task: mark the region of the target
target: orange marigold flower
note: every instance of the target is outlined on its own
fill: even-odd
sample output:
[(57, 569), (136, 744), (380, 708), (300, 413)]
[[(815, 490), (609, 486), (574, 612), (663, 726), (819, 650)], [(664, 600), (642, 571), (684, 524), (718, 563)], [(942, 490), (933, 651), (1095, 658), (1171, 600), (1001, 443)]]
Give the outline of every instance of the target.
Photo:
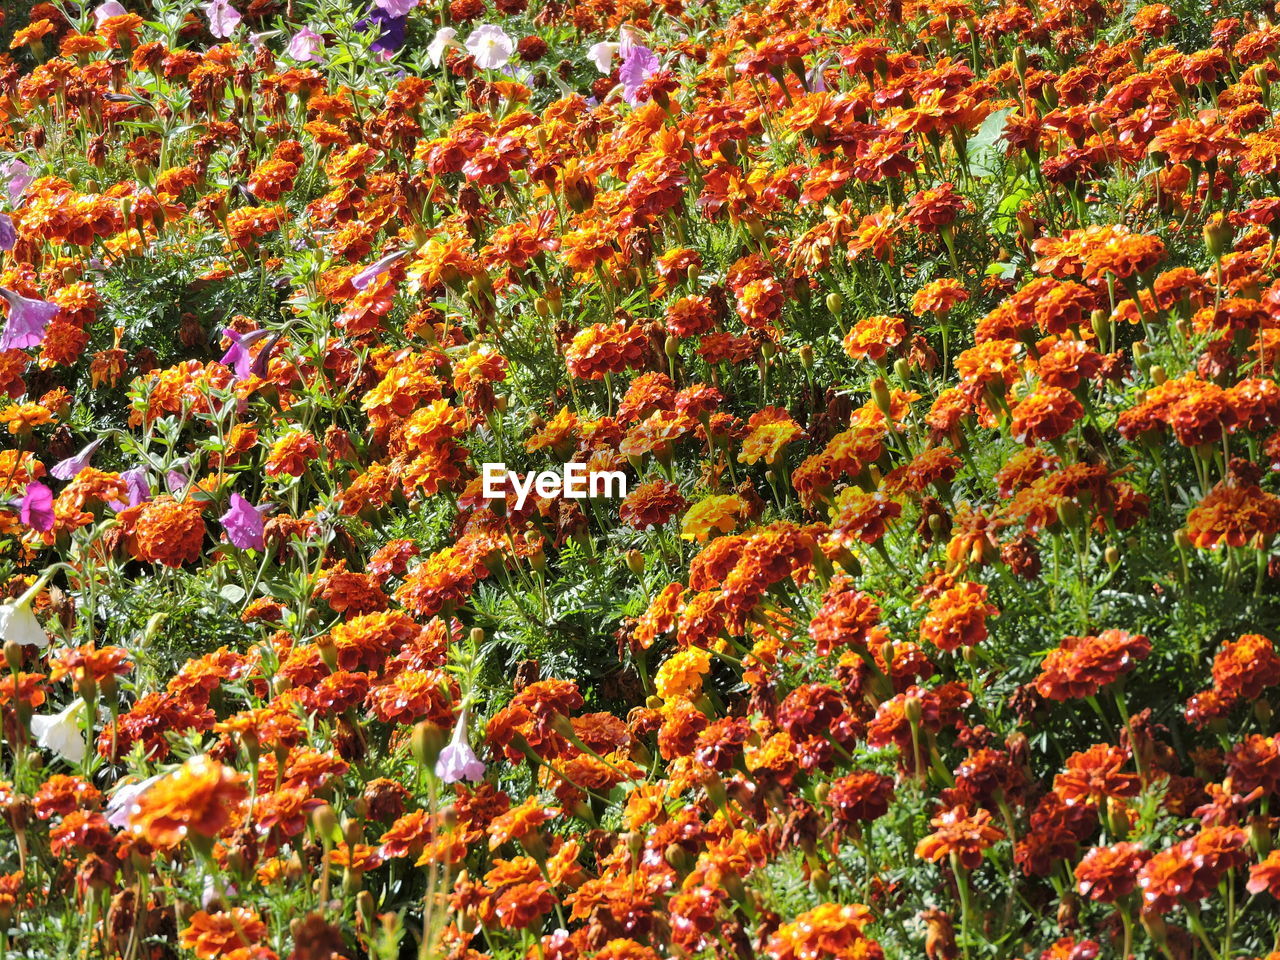
[(241, 774), (205, 756), (197, 756), (187, 760), (178, 770), (149, 787), (136, 802), (130, 814), (130, 825), (133, 832), (157, 847), (172, 847), (187, 839), (209, 841), (231, 824), (248, 793)]
[(944, 277), (931, 281), (914, 294), (911, 306), (913, 314), (918, 317), (931, 312), (939, 317), (945, 317), (956, 305), (969, 300), (969, 293), (957, 279)]
[(193, 499), (179, 501), (168, 495), (162, 495), (117, 514), (121, 524), (136, 546), (136, 554), (140, 559), (173, 567), (198, 561), (201, 557), (206, 528), (202, 513), (202, 505)]
[(747, 507), (743, 500), (735, 495), (712, 495), (696, 503), (686, 514), (682, 523), (682, 539), (704, 541), (715, 531), (730, 533), (747, 511)]
[(950, 653), (960, 646), (974, 646), (988, 636), (986, 618), (1000, 614), (998, 608), (986, 602), (987, 586), (970, 582), (962, 582), (948, 589), (931, 601), (929, 610), (920, 626), (921, 638)]
[(863, 318), (857, 321), (845, 336), (842, 342), (846, 354), (853, 360), (868, 358), (875, 361), (881, 361), (890, 350), (894, 349), (905, 339), (907, 332), (906, 322), (900, 317), (877, 315)]
[(1215, 658), (1212, 669), (1215, 690), (1224, 697), (1241, 700), (1252, 701), (1258, 699), (1265, 688), (1280, 684), (1280, 659), (1271, 640), (1259, 634), (1245, 634), (1236, 641), (1227, 641)]
[(1219, 483), (1188, 513), (1186, 531), (1193, 546), (1204, 549), (1215, 549), (1224, 544), (1231, 547), (1251, 545), (1261, 549), (1280, 529), (1280, 498), (1264, 491), (1255, 484), (1237, 484)]
[(872, 910), (861, 904), (847, 904), (825, 903), (798, 915), (791, 921), (781, 924), (765, 945), (764, 954), (771, 960), (817, 960), (821, 958), (839, 958), (843, 960), (883, 960), (884, 954), (879, 945), (865, 936), (864, 931), (872, 919)]
[(265, 473), (269, 476), (278, 476), (284, 474), (294, 477), (301, 476), (309, 463), (319, 459), (320, 447), (314, 436), (302, 430), (290, 430), (275, 441), (268, 456), (265, 467)]
[(1140, 781), (1136, 775), (1123, 772), (1129, 756), (1122, 748), (1106, 744), (1096, 744), (1085, 751), (1077, 752), (1068, 758), (1065, 771), (1055, 776), (1053, 790), (1068, 804), (1085, 803), (1099, 805), (1107, 799), (1135, 796), (1140, 790)]
[(237, 907), (228, 912), (218, 912), (211, 914), (202, 909), (191, 916), (189, 924), (180, 934), (179, 940), (182, 947), (193, 951), (200, 960), (224, 957), (241, 948), (251, 947), (266, 936), (267, 928), (257, 912), (248, 908)]
[(1004, 832), (991, 824), (991, 813), (983, 808), (971, 813), (967, 805), (961, 804), (945, 810), (930, 821), (935, 830), (919, 842), (915, 851), (917, 856), (932, 863), (954, 855), (959, 865), (969, 870), (977, 868), (982, 862), (984, 851), (1005, 837)]
[(747, 425), (748, 432), (742, 443), (742, 448), (738, 456), (739, 462), (754, 464), (763, 458), (770, 465), (775, 464), (784, 447), (803, 433), (802, 429), (783, 408), (767, 406), (751, 415)]
[(1130, 842), (1120, 842), (1110, 846), (1092, 848), (1081, 860), (1074, 872), (1078, 885), (1079, 892), (1093, 900), (1105, 903), (1113, 903), (1132, 892), (1137, 886), (1138, 872), (1150, 856), (1149, 852), (1138, 843)]
[(1069, 636), (1053, 651), (1046, 656), (1035, 684), (1040, 695), (1059, 701), (1093, 696), (1103, 687), (1113, 682), (1133, 668), (1134, 664), (1150, 655), (1152, 645), (1146, 636), (1112, 628), (1096, 636)]
[(537, 833), (544, 823), (551, 821), (561, 814), (561, 810), (554, 807), (544, 807), (536, 798), (531, 796), (518, 806), (494, 818), (487, 827), (490, 850), (496, 850), (504, 843), (521, 840)]
[(1010, 430), (1015, 440), (1031, 444), (1039, 441), (1056, 439), (1068, 431), (1084, 414), (1083, 406), (1070, 391), (1064, 388), (1043, 385), (1018, 402), (1012, 411)]
[(1246, 888), (1251, 894), (1258, 894), (1267, 891), (1273, 898), (1280, 899), (1280, 850), (1272, 850), (1263, 861), (1251, 867), (1249, 878)]

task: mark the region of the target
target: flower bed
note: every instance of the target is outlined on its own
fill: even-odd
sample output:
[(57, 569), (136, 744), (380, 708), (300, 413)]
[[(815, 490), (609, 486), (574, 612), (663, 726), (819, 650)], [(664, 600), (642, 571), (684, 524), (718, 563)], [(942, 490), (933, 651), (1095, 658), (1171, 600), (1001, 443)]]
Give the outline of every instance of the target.
[(108, 2), (10, 12), (11, 53), (0, 62), (0, 631), (6, 663), (0, 679), (0, 958), (710, 960), (1280, 958), (1277, 699), (1280, 625), (1280, 261), (1279, 29), (1259, 4), (1005, 3), (779, 0), (766, 3), (340, 0)]

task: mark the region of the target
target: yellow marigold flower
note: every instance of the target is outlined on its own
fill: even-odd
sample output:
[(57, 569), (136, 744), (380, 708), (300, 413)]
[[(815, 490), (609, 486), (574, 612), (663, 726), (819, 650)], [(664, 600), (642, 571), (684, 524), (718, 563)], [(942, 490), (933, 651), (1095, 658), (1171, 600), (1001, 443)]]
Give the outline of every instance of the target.
[(711, 534), (712, 530), (728, 533), (734, 529), (740, 517), (745, 513), (746, 504), (737, 495), (713, 495), (694, 505), (685, 515), (682, 528), (682, 538), (689, 540), (705, 541)]
[(680, 697), (692, 699), (701, 693), (703, 676), (710, 670), (710, 654), (701, 648), (691, 647), (677, 652), (660, 666), (655, 677), (655, 687), (658, 694), (665, 702)]

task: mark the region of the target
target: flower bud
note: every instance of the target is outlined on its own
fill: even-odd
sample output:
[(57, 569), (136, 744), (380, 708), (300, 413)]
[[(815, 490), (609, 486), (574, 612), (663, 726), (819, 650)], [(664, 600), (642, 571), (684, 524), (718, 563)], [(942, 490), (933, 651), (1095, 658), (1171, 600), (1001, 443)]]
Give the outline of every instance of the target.
[(1234, 235), (1234, 229), (1226, 217), (1219, 213), (1215, 213), (1207, 219), (1202, 231), (1206, 246), (1212, 256), (1216, 259), (1220, 259), (1228, 250)]
[(411, 744), (414, 757), (422, 766), (433, 769), (437, 759), (446, 742), (446, 732), (440, 727), (428, 721), (423, 721), (414, 726), (411, 740)]
[(888, 420), (892, 421), (891, 393), (885, 380), (881, 377), (876, 377), (871, 384), (871, 392), (876, 405)]
[(1080, 506), (1073, 500), (1065, 499), (1060, 501), (1057, 507), (1058, 518), (1064, 527), (1073, 528), (1080, 522), (1081, 516)]
[(336, 836), (341, 836), (337, 817), (332, 807), (327, 803), (323, 803), (312, 811), (311, 819), (314, 830), (323, 842), (332, 842)]
[(917, 697), (908, 697), (905, 701), (903, 707), (904, 715), (910, 724), (914, 726), (918, 726), (922, 718), (922, 705), (920, 701)]
[(637, 576), (641, 575), (645, 568), (645, 558), (643, 553), (636, 549), (630, 549), (626, 555), (626, 564), (631, 573)]

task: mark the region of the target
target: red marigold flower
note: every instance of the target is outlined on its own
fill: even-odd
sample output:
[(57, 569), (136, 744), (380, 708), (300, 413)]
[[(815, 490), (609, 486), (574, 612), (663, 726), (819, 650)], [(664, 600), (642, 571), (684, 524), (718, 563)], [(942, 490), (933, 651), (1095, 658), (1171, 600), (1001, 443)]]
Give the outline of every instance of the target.
[(832, 809), (837, 821), (852, 828), (879, 818), (887, 813), (894, 794), (894, 783), (891, 777), (873, 772), (867, 771), (847, 775), (833, 782), (827, 795), (826, 802)]
[(1251, 867), (1249, 878), (1246, 888), (1251, 894), (1258, 894), (1264, 891), (1268, 892), (1273, 898), (1280, 899), (1280, 850), (1272, 850), (1262, 862)]
[(1068, 804), (1084, 803), (1099, 805), (1108, 799), (1136, 796), (1141, 788), (1138, 775), (1122, 772), (1129, 759), (1124, 749), (1107, 744), (1096, 744), (1091, 747), (1068, 758), (1065, 771), (1055, 776), (1053, 790)]
[(1105, 847), (1093, 847), (1082, 859), (1074, 871), (1080, 893), (1095, 901), (1113, 903), (1132, 892), (1137, 886), (1138, 872), (1150, 856), (1149, 852), (1138, 843), (1130, 842), (1121, 842)]
[(1042, 696), (1061, 701), (1091, 696), (1132, 669), (1135, 662), (1146, 658), (1151, 652), (1151, 643), (1143, 634), (1132, 635), (1123, 630), (1111, 629), (1097, 636), (1066, 637), (1057, 649), (1048, 654), (1042, 664), (1041, 673), (1034, 683)]
[(1227, 641), (1215, 658), (1212, 669), (1215, 690), (1224, 698), (1252, 701), (1258, 699), (1265, 688), (1280, 684), (1280, 659), (1271, 640), (1259, 634), (1245, 634), (1236, 641)]

